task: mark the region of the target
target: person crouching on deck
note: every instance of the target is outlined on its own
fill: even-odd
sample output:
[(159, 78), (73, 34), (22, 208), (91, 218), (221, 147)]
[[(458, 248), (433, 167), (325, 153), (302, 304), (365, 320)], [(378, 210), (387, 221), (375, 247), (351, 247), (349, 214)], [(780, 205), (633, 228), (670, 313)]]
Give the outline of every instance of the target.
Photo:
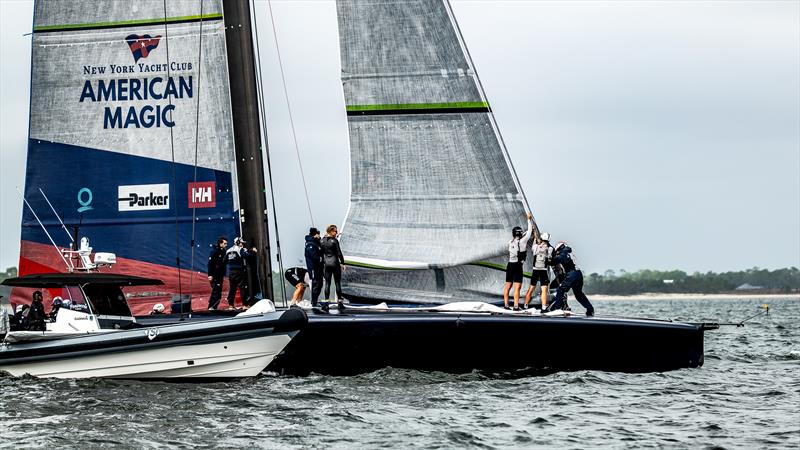
[(506, 281), (503, 292), (504, 304), (504, 309), (509, 309), (509, 291), (513, 284), (514, 290), (514, 310), (519, 312), (519, 299), (520, 291), (523, 279), (523, 265), (527, 252), (527, 245), (532, 233), (532, 214), (528, 212), (527, 217), (528, 224), (527, 231), (523, 233), (522, 227), (514, 227), (512, 231), (512, 239), (508, 242), (509, 258), (506, 270)]
[(293, 267), (285, 271), (284, 277), (291, 285), (295, 287), (295, 290), (292, 296), (290, 307), (296, 305), (301, 301), (302, 301), (305, 290), (311, 283), (311, 279), (307, 270), (301, 267)]
[(563, 267), (565, 275), (564, 279), (557, 288), (555, 301), (548, 309), (553, 310), (563, 309), (567, 292), (571, 289), (576, 299), (586, 310), (586, 316), (590, 317), (594, 315), (594, 308), (587, 297), (583, 292), (583, 274), (571, 249), (565, 242), (561, 241), (555, 247), (555, 255), (552, 262)]

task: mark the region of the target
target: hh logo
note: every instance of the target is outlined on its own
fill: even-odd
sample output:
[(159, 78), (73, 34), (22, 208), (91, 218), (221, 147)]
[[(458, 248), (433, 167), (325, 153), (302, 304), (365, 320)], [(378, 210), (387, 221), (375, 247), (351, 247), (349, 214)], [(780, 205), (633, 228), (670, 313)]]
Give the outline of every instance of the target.
[(142, 35), (130, 34), (126, 39), (136, 63), (140, 58), (147, 58), (149, 55), (159, 44), (161, 36), (152, 37), (148, 34)]
[(189, 193), (189, 199), (188, 208), (212, 208), (216, 206), (216, 189), (215, 182), (193, 182), (188, 184)]
[(152, 184), (150, 185), (140, 185), (118, 186), (118, 211), (124, 211), (169, 210), (169, 184)]

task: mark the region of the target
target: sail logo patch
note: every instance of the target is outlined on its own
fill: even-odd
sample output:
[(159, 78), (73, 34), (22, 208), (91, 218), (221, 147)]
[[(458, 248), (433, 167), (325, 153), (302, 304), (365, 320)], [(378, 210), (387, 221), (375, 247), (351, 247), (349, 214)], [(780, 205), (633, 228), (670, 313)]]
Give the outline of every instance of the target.
[(149, 55), (159, 44), (161, 36), (151, 37), (149, 34), (141, 35), (132, 34), (126, 37), (126, 41), (128, 44), (135, 61), (136, 62), (143, 58), (147, 58)]
[(149, 185), (140, 185), (118, 186), (118, 208), (119, 212), (132, 211), (161, 210), (166, 210), (170, 209), (169, 200), (169, 184), (151, 184)]
[(216, 189), (215, 182), (192, 182), (188, 184), (188, 208), (211, 208), (216, 207)]

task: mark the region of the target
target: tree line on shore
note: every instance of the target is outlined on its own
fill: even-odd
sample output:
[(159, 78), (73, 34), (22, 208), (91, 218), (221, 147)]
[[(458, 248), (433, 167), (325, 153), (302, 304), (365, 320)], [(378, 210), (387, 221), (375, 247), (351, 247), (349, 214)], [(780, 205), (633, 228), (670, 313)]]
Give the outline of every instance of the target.
[[(609, 270), (601, 274), (592, 273), (585, 277), (585, 292), (592, 294), (615, 295), (632, 295), (644, 293), (800, 293), (800, 269), (795, 267), (773, 270), (762, 269), (755, 267), (741, 271), (732, 271), (720, 273), (710, 272), (703, 273), (695, 272), (691, 274), (678, 270), (665, 271), (643, 270), (632, 272)], [(0, 280), (17, 276), (17, 267), (10, 267), (0, 273)], [(283, 277), (275, 271), (273, 278), (274, 293), (279, 293)]]
[(585, 278), (585, 290), (589, 293), (609, 295), (630, 295), (646, 293), (800, 293), (800, 270), (795, 267), (773, 270), (762, 269), (755, 267), (747, 270), (717, 273), (709, 271), (705, 273), (695, 272), (691, 274), (678, 270), (665, 271), (643, 270), (628, 272), (621, 270), (618, 274), (611, 270), (602, 274), (592, 273)]

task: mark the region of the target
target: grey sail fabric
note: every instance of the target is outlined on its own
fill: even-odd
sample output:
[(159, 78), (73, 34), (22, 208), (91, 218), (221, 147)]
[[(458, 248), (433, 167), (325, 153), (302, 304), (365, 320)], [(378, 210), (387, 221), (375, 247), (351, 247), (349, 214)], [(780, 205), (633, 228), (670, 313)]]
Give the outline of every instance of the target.
[(525, 225), (528, 209), (485, 98), (446, 0), (337, 0), (342, 66), (342, 78), (349, 123), (351, 170), (351, 200), (342, 235), (342, 248), (350, 266), (344, 275), (345, 294), (360, 299), (439, 303), (499, 294), (504, 281), (503, 272), (511, 228)]

